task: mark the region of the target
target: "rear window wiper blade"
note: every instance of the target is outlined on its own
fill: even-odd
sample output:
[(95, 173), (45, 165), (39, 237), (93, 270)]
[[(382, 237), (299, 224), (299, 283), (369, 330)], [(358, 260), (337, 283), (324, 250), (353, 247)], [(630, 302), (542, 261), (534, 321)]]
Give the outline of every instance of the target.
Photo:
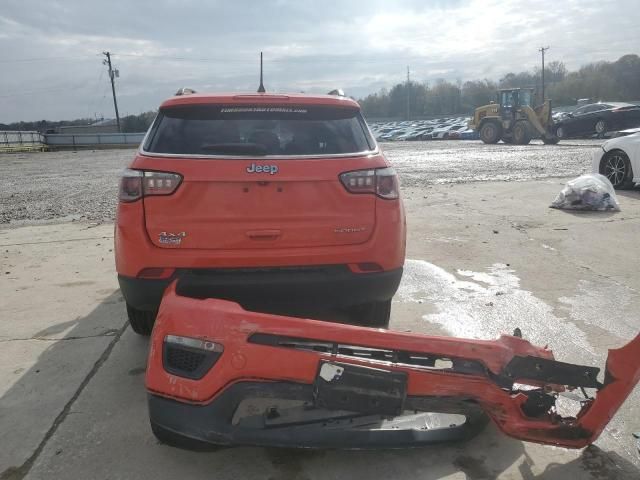
[(264, 156), (268, 154), (267, 150), (263, 145), (254, 143), (217, 143), (213, 144), (203, 144), (200, 148), (208, 153), (215, 154), (240, 155), (249, 155)]

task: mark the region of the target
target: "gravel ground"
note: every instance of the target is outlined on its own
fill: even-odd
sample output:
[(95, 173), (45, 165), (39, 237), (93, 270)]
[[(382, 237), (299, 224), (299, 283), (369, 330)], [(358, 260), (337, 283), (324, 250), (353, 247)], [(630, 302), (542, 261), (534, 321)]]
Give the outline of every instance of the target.
[(591, 152), (602, 144), (601, 140), (564, 141), (556, 146), (545, 145), (540, 141), (534, 141), (530, 145), (522, 146), (500, 144), (486, 145), (480, 142), (458, 141), (400, 142), (383, 144), (384, 150), (398, 172), (404, 186), (421, 186), (427, 184), (452, 183), (466, 183), (476, 181), (528, 180), (541, 178), (575, 176), (591, 170)]
[[(69, 152), (55, 152), (0, 155), (0, 224), (53, 220), (62, 218), (100, 222), (113, 220), (117, 192), (118, 174), (133, 158), (134, 149)], [(576, 175), (589, 171), (591, 152), (601, 141), (566, 141), (556, 146), (547, 146), (535, 142), (527, 146), (499, 145), (485, 145), (479, 142), (452, 141), (406, 142), (387, 143), (382, 145), (389, 158), (398, 171), (404, 186), (418, 186), (429, 184), (497, 180), (522, 180)]]

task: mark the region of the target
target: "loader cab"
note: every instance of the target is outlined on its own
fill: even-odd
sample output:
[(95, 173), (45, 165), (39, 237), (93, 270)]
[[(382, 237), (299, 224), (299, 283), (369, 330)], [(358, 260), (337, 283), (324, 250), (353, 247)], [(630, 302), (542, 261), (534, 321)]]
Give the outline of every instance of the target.
[(500, 106), (499, 110), (501, 118), (504, 122), (508, 122), (505, 126), (506, 129), (510, 128), (510, 122), (515, 121), (518, 117), (518, 112), (523, 106), (533, 107), (533, 89), (528, 89), (518, 88), (516, 89), (504, 89), (499, 91), (497, 95), (497, 102)]
[(511, 109), (526, 106), (533, 107), (533, 89), (525, 89), (520, 88), (516, 89), (504, 89), (499, 91), (497, 97), (497, 102), (500, 106), (501, 109)]

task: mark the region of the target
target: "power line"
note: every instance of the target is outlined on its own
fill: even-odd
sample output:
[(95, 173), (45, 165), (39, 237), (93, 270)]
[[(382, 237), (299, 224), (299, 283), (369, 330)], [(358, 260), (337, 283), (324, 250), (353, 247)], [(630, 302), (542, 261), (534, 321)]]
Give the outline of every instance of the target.
[[(364, 59), (356, 57), (341, 56), (339, 57), (321, 57), (313, 56), (311, 57), (295, 57), (270, 59), (268, 63), (275, 64), (305, 64), (332, 63), (369, 64), (391, 64), (406, 63), (408, 61), (415, 61), (418, 63), (425, 59), (421, 57), (395, 57), (389, 60), (373, 59)], [(236, 58), (220, 57), (187, 57), (160, 55), (144, 54), (133, 54), (111, 53), (112, 57), (123, 57), (143, 59), (153, 59), (177, 61), (200, 62), (221, 62), (227, 64), (235, 64), (252, 65), (252, 61), (248, 56), (246, 60)]]
[(73, 89), (73, 87), (67, 86), (60, 87), (41, 89), (34, 90), (28, 91), (21, 91), (16, 93), (0, 95), (0, 98), (7, 98), (27, 95), (31, 95), (35, 93), (43, 93), (59, 91), (68, 90)]
[(26, 63), (30, 62), (53, 61), (69, 60), (88, 59), (92, 59), (96, 56), (60, 56), (58, 57), (49, 57), (31, 58), (9, 59), (0, 59), (0, 63)]
[[(104, 69), (101, 68), (100, 71), (99, 77), (94, 89), (94, 95), (100, 91), (101, 82), (104, 75)], [(90, 117), (93, 109), (98, 99), (94, 97), (89, 103), (88, 106), (88, 116)]]

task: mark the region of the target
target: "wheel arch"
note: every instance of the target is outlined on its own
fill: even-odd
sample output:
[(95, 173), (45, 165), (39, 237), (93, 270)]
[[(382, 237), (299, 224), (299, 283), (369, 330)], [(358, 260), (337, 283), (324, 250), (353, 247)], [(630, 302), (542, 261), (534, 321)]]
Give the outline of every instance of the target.
[(595, 133), (599, 133), (596, 128), (599, 122), (604, 122), (604, 124), (605, 128), (603, 132), (599, 132), (603, 135), (607, 133), (611, 127), (611, 123), (608, 119), (601, 115), (597, 117), (596, 118), (593, 123), (593, 130)]
[(620, 187), (615, 187), (616, 189), (620, 188), (625, 189), (633, 187), (634, 183), (636, 183), (634, 179), (638, 170), (637, 168), (634, 172), (634, 163), (628, 153), (621, 148), (612, 148), (609, 150), (604, 152), (600, 160), (598, 167), (598, 172), (601, 174), (606, 176), (606, 172), (604, 170), (604, 166), (605, 162), (610, 155), (617, 153), (621, 153), (625, 157), (630, 170), (626, 181), (623, 182)]
[(561, 128), (564, 134), (563, 137), (558, 137), (561, 138), (567, 138), (568, 134), (567, 125), (566, 123), (556, 123), (552, 126), (552, 130), (554, 134), (554, 135), (558, 136), (557, 131)]
[(600, 159), (598, 171), (602, 174), (605, 160), (608, 155), (619, 152), (626, 156), (628, 160), (631, 167), (633, 174), (633, 161), (632, 163), (631, 158), (622, 148), (616, 147), (614, 147), (609, 150), (605, 151), (604, 152)]
[[(479, 126), (477, 131), (481, 140), (486, 144), (494, 144), (498, 143), (504, 134), (504, 130), (502, 124), (500, 120), (494, 117), (487, 119), (483, 119)], [(487, 126), (492, 125), (496, 132), (495, 138), (493, 137), (489, 140), (483, 138), (483, 132)]]

